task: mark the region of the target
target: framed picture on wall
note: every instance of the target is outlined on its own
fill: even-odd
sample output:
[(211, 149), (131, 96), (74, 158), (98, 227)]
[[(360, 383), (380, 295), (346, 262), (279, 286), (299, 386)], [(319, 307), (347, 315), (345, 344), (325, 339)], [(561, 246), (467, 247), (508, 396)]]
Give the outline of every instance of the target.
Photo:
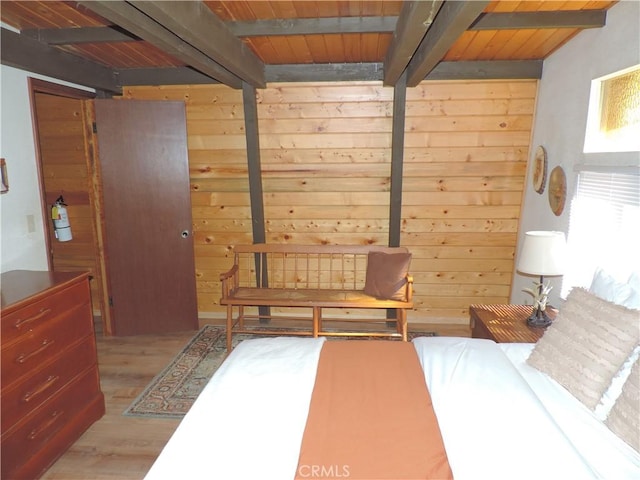
[(9, 184), (7, 170), (6, 166), (6, 162), (4, 158), (0, 158), (0, 193), (7, 193), (9, 190)]
[(557, 166), (551, 171), (549, 182), (549, 187), (548, 196), (551, 209), (554, 214), (558, 216), (563, 212), (565, 204), (567, 188), (565, 171), (564, 173), (563, 167)]
[(547, 169), (547, 155), (546, 151), (543, 146), (538, 146), (536, 150), (533, 162), (533, 172), (532, 176), (533, 188), (538, 194), (542, 194), (544, 192), (546, 179)]

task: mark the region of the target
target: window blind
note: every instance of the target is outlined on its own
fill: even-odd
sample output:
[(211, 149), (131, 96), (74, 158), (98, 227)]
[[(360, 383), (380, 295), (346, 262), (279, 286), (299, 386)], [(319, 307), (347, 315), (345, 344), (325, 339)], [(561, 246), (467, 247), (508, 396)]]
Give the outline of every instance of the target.
[(633, 270), (640, 270), (640, 171), (630, 174), (584, 171), (578, 173), (578, 182), (576, 192), (571, 204), (568, 238), (568, 267), (563, 279), (561, 296), (565, 297), (573, 286), (589, 287), (596, 267), (600, 267), (620, 281), (625, 281)]

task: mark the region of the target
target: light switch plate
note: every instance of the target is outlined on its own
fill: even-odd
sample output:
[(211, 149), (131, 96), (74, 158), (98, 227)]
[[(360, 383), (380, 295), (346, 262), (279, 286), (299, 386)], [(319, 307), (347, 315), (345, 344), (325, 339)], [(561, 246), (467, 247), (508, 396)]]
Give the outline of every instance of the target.
[(30, 214), (26, 216), (27, 220), (27, 227), (28, 233), (33, 233), (36, 231), (35, 224), (35, 218), (33, 214)]

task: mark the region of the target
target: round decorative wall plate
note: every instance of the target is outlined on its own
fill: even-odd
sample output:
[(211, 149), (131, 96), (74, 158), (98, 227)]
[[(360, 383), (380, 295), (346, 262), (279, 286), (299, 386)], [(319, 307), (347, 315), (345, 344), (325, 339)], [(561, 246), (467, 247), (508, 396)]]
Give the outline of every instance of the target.
[(567, 188), (566, 181), (566, 176), (564, 170), (559, 165), (551, 171), (549, 179), (549, 188), (548, 192), (549, 202), (551, 209), (556, 216), (559, 216), (563, 211), (565, 204)]
[(543, 146), (538, 146), (535, 153), (533, 164), (532, 180), (534, 189), (538, 194), (542, 194), (544, 190), (545, 186), (547, 169), (547, 156), (546, 151)]

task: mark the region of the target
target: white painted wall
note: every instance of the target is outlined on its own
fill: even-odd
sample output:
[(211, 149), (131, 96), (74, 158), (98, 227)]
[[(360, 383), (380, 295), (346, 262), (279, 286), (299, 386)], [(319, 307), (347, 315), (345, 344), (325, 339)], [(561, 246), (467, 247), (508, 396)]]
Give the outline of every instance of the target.
[[(52, 82), (83, 89), (87, 88), (2, 65), (0, 69), (0, 103), (1, 107), (0, 128), (0, 156), (6, 159), (10, 189), (8, 193), (0, 195), (0, 272), (18, 269), (33, 270), (48, 270), (45, 236), (36, 163), (36, 152), (32, 124), (31, 111), (28, 87), (28, 77), (36, 78)], [(33, 231), (30, 232), (28, 216), (33, 216)]]
[[(568, 233), (569, 214), (571, 199), (575, 191), (577, 175), (574, 169), (577, 164), (599, 164), (607, 163), (620, 165), (640, 163), (639, 152), (608, 154), (583, 154), (590, 88), (592, 80), (640, 63), (640, 1), (624, 0), (608, 10), (606, 27), (583, 31), (544, 61), (543, 74), (540, 83), (532, 139), (528, 173), (518, 240), (520, 246), (525, 232), (531, 230), (556, 230)], [(538, 145), (543, 145), (548, 153), (548, 173), (556, 166), (562, 166), (567, 177), (567, 199), (563, 213), (556, 217), (551, 211), (548, 200), (548, 183), (542, 195), (536, 193), (531, 184), (531, 160)], [(519, 304), (531, 303), (531, 297), (521, 290), (532, 286), (533, 277), (520, 275), (516, 272), (513, 279), (511, 302)], [(561, 277), (554, 277), (551, 282), (554, 288), (549, 296), (552, 305), (560, 305)]]

